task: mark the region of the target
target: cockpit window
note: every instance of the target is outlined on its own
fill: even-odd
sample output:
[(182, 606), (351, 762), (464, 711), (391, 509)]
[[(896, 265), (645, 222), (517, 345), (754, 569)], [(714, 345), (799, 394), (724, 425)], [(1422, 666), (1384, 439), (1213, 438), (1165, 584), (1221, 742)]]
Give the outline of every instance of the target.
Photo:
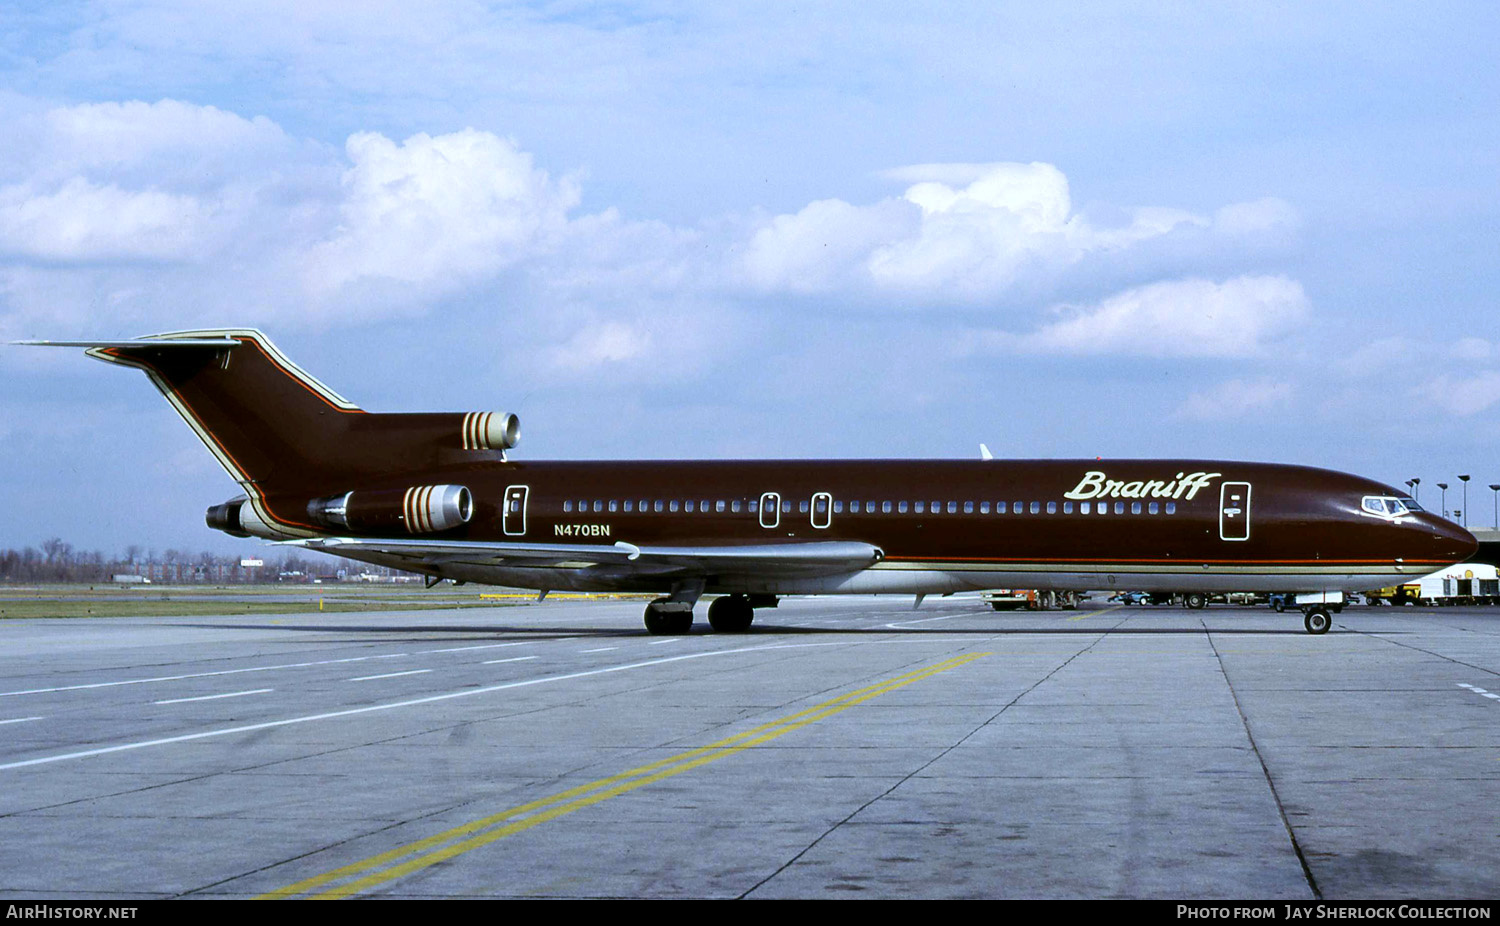
[(1384, 518), (1393, 518), (1408, 514), (1412, 511), (1422, 510), (1414, 500), (1393, 497), (1375, 496), (1365, 496), (1362, 500), (1361, 507), (1367, 513)]

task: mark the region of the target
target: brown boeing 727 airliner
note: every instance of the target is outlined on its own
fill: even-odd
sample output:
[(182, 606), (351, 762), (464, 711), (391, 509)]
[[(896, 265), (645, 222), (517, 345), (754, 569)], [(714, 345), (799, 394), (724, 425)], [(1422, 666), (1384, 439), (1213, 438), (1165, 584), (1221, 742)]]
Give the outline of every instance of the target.
[(506, 458), (518, 437), (518, 420), (504, 412), (367, 414), (295, 366), (256, 330), (214, 329), (119, 341), (26, 342), (87, 348), (91, 357), (143, 370), (242, 487), (245, 495), (207, 510), (208, 525), (236, 536), (255, 536), (452, 580), (552, 590), (636, 591), (662, 594), (646, 608), (645, 627), (657, 634), (687, 633), (698, 598), (716, 594), (707, 616), (716, 631), (744, 631), (757, 608), (774, 606), (779, 595), (838, 593), (939, 594), (1004, 587), (1070, 590), (1124, 589), (1163, 592), (1296, 591), (1310, 633), (1326, 632), (1344, 592), (1394, 584), (1465, 559), (1476, 549), (1475, 537), (1389, 486), (1355, 476), (1303, 466), (1202, 460), (744, 461), (525, 462)]

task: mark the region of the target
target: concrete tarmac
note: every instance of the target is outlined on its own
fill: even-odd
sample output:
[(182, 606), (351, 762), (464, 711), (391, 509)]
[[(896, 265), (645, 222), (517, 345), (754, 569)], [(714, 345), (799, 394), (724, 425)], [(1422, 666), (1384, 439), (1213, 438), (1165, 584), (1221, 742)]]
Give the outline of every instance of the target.
[(1323, 637), (1305, 634), (1299, 614), (1220, 605), (1203, 611), (1090, 604), (1078, 611), (995, 613), (976, 599), (830, 598), (787, 600), (740, 636), (710, 633), (702, 616), (686, 638), (645, 635), (639, 602), (568, 602), (456, 612), (6, 621), (0, 626), (0, 895), (10, 898), (454, 897), (1420, 899), (1500, 897), (1500, 608), (1347, 608)]

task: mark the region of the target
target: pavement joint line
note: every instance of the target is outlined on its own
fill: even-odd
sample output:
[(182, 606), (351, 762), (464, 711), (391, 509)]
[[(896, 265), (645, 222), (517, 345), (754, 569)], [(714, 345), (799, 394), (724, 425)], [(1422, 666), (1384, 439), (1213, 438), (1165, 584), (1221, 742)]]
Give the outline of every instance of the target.
[[(258, 899), (283, 899), (300, 896), (316, 899), (342, 899), (415, 872), (570, 813), (760, 745), (899, 688), (983, 658), (987, 653), (970, 653), (851, 692), (815, 706), (702, 747), (579, 786), (459, 826), (261, 895)], [(346, 883), (314, 893), (340, 880)]]
[(1233, 702), (1246, 738), (1257, 761), (1276, 808), (1290, 845), (1301, 868), (1304, 879), (1315, 900), (1322, 901), (1324, 897), (1306, 852), (1302, 846), (1266, 757), (1262, 752), (1240, 698), (1240, 693), (1235, 688), (1221, 654), (1213, 638), (1213, 632), (1205, 626), (1205, 635), (1217, 661), (1220, 674)]
[[(837, 822), (786, 861), (774, 872), (767, 876), (740, 895), (738, 899), (744, 899), (799, 861), (831, 834), (868, 808), (926, 770), (974, 736), (977, 731), (992, 724), (1023, 699), (1049, 681), (1079, 658), (1089, 653), (1106, 638), (1102, 634), (1091, 643), (1070, 653), (1035, 682), (1017, 694), (992, 715), (977, 725), (953, 744), (944, 748), (882, 793), (872, 798), (851, 812), (842, 820)], [(993, 651), (988, 651), (979, 655), (987, 656), (998, 655)]]

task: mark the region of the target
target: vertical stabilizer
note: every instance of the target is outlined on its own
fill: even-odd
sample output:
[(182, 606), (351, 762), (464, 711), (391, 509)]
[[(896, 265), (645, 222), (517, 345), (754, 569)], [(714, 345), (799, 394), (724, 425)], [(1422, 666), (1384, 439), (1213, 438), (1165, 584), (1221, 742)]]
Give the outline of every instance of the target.
[(342, 397), (285, 357), (260, 330), (227, 328), (169, 333), (127, 340), (21, 342), (35, 345), (83, 347), (98, 360), (142, 369), (241, 487), (259, 516), (274, 531), (300, 536), (321, 530), (306, 516), (307, 501), (439, 466), (504, 459), (504, 451), (519, 439), (516, 416), (495, 412), (369, 414)]

